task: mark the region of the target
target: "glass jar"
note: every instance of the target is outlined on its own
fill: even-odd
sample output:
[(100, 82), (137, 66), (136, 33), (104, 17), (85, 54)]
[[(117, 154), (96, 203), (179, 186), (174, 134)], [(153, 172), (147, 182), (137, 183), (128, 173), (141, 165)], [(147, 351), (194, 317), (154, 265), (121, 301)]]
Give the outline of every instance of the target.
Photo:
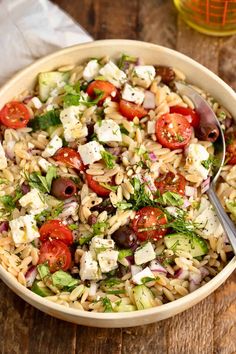
[(236, 0), (174, 0), (175, 5), (179, 11), (184, 20), (192, 27), (199, 31), (210, 35), (221, 36), (231, 35), (236, 33)]

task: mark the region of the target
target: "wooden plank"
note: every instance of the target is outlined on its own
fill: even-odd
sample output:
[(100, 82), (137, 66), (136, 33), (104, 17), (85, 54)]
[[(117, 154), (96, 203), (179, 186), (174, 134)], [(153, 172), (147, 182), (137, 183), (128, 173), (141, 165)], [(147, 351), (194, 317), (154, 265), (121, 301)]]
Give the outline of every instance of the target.
[(120, 354), (122, 345), (122, 329), (92, 328), (79, 326), (77, 329), (76, 354), (81, 354)]
[(215, 292), (215, 296), (214, 333), (214, 353), (223, 354), (236, 353), (236, 271), (227, 281), (224, 286), (222, 286)]
[(179, 17), (178, 24), (178, 29), (177, 44), (176, 49), (181, 52), (189, 56), (200, 63), (207, 67), (211, 70), (216, 73), (218, 72), (218, 65), (219, 57), (218, 59), (219, 39), (214, 37), (207, 36), (198, 32), (191, 28)]
[(172, 48), (176, 48), (177, 26), (177, 13), (171, 1), (161, 0), (147, 0), (145, 1), (140, 1), (139, 7), (138, 28), (138, 39), (145, 41), (154, 43)]
[(24, 354), (28, 353), (29, 333), (30, 307), (31, 306), (27, 304), (17, 296), (0, 281), (0, 350), (1, 354), (17, 354), (19, 353)]
[(231, 86), (235, 91), (236, 89), (236, 35), (234, 36), (225, 38), (220, 40), (219, 59), (219, 74), (222, 79)]

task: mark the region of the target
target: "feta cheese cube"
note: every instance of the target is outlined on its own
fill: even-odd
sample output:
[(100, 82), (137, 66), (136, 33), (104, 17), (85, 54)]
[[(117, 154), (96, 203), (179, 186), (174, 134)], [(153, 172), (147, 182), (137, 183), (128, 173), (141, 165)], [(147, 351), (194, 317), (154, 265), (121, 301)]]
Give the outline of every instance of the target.
[(47, 172), (50, 166), (52, 166), (52, 164), (45, 159), (43, 158), (41, 158), (38, 160), (38, 164), (44, 172)]
[(101, 155), (101, 151), (104, 150), (103, 146), (97, 142), (96, 141), (92, 141), (86, 144), (78, 146), (78, 151), (84, 164), (86, 165), (91, 164), (97, 161), (101, 160), (102, 156)]
[(105, 119), (107, 120), (103, 120), (100, 122), (96, 123), (94, 127), (94, 131), (97, 135), (99, 141), (104, 142), (113, 142), (115, 141), (120, 142), (122, 141), (122, 137), (119, 125), (114, 121), (111, 119)]
[(5, 152), (1, 143), (0, 141), (0, 170), (5, 170), (3, 169), (7, 168), (7, 159), (5, 153)]
[(137, 249), (134, 254), (134, 258), (135, 262), (136, 265), (140, 265), (148, 262), (156, 258), (156, 255), (153, 246), (151, 242), (147, 242), (142, 246)]
[(95, 59), (93, 59), (88, 62), (83, 72), (83, 78), (88, 82), (92, 81), (98, 74), (99, 72), (100, 66), (97, 60)]
[(20, 205), (28, 210), (29, 213), (33, 215), (37, 214), (48, 208), (48, 207), (47, 203), (43, 200), (45, 198), (44, 197), (37, 188), (33, 189), (22, 197), (19, 200)]
[(125, 101), (126, 100), (130, 102), (133, 102), (137, 104), (142, 104), (144, 100), (145, 94), (143, 90), (139, 88), (133, 87), (127, 83), (126, 83), (122, 92), (122, 97)]
[(202, 161), (208, 160), (209, 156), (209, 154), (205, 147), (200, 144), (196, 143), (197, 144), (190, 144), (188, 148), (188, 154), (185, 167), (189, 172), (190, 173), (199, 175), (203, 180), (207, 179), (209, 170), (205, 168), (202, 164)]
[(96, 236), (94, 237), (93, 237), (90, 245), (90, 249), (96, 250), (98, 251), (102, 249), (102, 250), (106, 249), (110, 249), (114, 248), (115, 243), (114, 242), (112, 239), (104, 239), (100, 237)]
[(153, 273), (152, 272), (149, 267), (144, 268), (142, 271), (141, 271), (136, 274), (132, 277), (132, 281), (137, 284), (139, 285), (143, 284), (144, 279), (146, 281), (148, 281), (146, 280), (150, 278), (150, 280), (155, 279), (155, 277)]
[(220, 223), (216, 213), (213, 207), (210, 202), (206, 199), (202, 197), (200, 207), (201, 210), (199, 214), (194, 218), (194, 222), (196, 223), (203, 234), (203, 235), (208, 236), (213, 236), (218, 237), (223, 234), (223, 229)]
[(42, 103), (39, 98), (35, 96), (35, 97), (32, 98), (31, 101), (36, 109), (40, 109), (42, 107)]
[(136, 85), (140, 86), (144, 88), (148, 88), (151, 84), (155, 77), (155, 70), (154, 66), (148, 65), (144, 66), (140, 65), (141, 66), (135, 66), (132, 72), (131, 73), (131, 80), (134, 85)]
[(111, 61), (110, 61), (102, 67), (99, 72), (106, 80), (112, 83), (115, 87), (119, 88), (126, 82), (127, 78), (126, 74), (121, 70)]
[(119, 252), (114, 250), (109, 249), (107, 250), (99, 253), (97, 257), (98, 259), (99, 265), (101, 269), (102, 273), (107, 273), (117, 268), (118, 266), (117, 261)]
[(93, 260), (91, 252), (87, 251), (82, 255), (80, 262), (80, 276), (82, 281), (87, 280), (97, 280), (101, 279), (101, 274), (100, 274), (97, 261)]
[(39, 238), (40, 235), (33, 215), (27, 215), (23, 216), (20, 216), (20, 217), (9, 222), (9, 226), (12, 234), (13, 239), (15, 244), (27, 243), (31, 242), (36, 239)]
[(147, 133), (151, 135), (151, 134), (155, 134), (155, 131), (156, 121), (152, 120), (153, 121), (148, 121), (147, 124)]
[(47, 145), (45, 149), (42, 154), (43, 157), (45, 158), (50, 157), (54, 155), (58, 149), (60, 149), (63, 145), (62, 139), (56, 135), (55, 135)]
[(79, 138), (82, 138), (87, 136), (88, 134), (88, 130), (86, 125), (82, 125), (82, 124), (79, 120), (79, 115), (83, 112), (84, 108), (84, 105), (80, 105), (78, 106), (71, 106), (61, 111), (60, 115), (60, 119), (62, 123), (64, 131), (64, 137), (67, 142), (72, 142)]

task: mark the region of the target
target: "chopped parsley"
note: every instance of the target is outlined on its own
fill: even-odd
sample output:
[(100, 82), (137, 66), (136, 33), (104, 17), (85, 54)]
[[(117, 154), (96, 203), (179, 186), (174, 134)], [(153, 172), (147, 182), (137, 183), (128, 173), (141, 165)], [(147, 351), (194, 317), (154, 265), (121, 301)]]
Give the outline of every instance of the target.
[(208, 170), (213, 167), (218, 167), (219, 163), (220, 162), (218, 158), (212, 155), (210, 155), (208, 159), (201, 162), (202, 166)]
[(64, 204), (65, 203), (61, 202), (54, 208), (44, 210), (40, 213), (35, 215), (35, 219), (38, 225), (48, 220), (56, 219), (61, 213), (62, 213)]
[(127, 68), (127, 64), (131, 63), (135, 64), (137, 61), (137, 57), (130, 56), (125, 54), (122, 54), (122, 55), (119, 60), (118, 65), (118, 67), (122, 70), (128, 69)]
[(105, 297), (104, 297), (99, 301), (101, 301), (104, 308), (104, 312), (113, 312), (112, 304), (109, 298)]
[(16, 192), (14, 196), (8, 195), (2, 196), (0, 197), (0, 201), (3, 205), (4, 209), (8, 212), (12, 212), (15, 208), (16, 207), (16, 203), (23, 195), (23, 194), (20, 190), (16, 190)]
[(60, 113), (59, 110), (51, 110), (39, 116), (35, 116), (35, 118), (30, 120), (28, 124), (28, 126), (32, 128), (34, 130), (32, 131), (44, 130), (44, 131), (48, 129), (53, 126), (61, 125), (60, 117)]
[(55, 177), (56, 179), (57, 173), (57, 171), (55, 166), (50, 166), (47, 172), (46, 176), (42, 176), (41, 173), (37, 172), (33, 172), (33, 173), (29, 175), (25, 174), (26, 179), (27, 179), (29, 184), (31, 188), (36, 188), (40, 190), (41, 192), (46, 193), (50, 193), (51, 187), (52, 182)]
[(168, 191), (164, 193), (157, 199), (155, 199), (156, 202), (162, 205), (171, 206), (182, 206), (184, 203), (184, 201), (180, 194)]
[(112, 169), (114, 167), (115, 163), (116, 157), (107, 151), (105, 150), (100, 152), (102, 153), (101, 154), (102, 158), (104, 161), (107, 168)]

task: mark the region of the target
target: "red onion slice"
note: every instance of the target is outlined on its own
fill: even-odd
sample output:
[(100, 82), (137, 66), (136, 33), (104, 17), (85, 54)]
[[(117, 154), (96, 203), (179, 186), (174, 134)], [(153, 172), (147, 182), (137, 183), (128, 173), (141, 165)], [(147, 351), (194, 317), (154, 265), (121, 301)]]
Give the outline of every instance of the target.
[(37, 268), (35, 266), (31, 266), (26, 273), (25, 277), (26, 281), (26, 285), (27, 287), (31, 287), (32, 286), (37, 274)]
[(202, 194), (206, 192), (209, 188), (210, 184), (210, 177), (209, 177), (204, 181), (203, 182), (201, 186), (201, 192)]
[(9, 226), (9, 222), (8, 221), (4, 221), (0, 223), (0, 233), (5, 232), (3, 231), (8, 231)]
[(151, 271), (162, 273), (166, 275), (167, 274), (167, 270), (156, 260), (154, 260), (150, 262), (150, 266), (149, 267)]
[(145, 109), (154, 109), (156, 105), (155, 104), (155, 96), (153, 92), (149, 91), (145, 91), (145, 95), (144, 99), (143, 106)]
[(187, 186), (185, 188), (185, 195), (190, 197), (194, 197), (196, 195), (197, 189), (195, 187)]

